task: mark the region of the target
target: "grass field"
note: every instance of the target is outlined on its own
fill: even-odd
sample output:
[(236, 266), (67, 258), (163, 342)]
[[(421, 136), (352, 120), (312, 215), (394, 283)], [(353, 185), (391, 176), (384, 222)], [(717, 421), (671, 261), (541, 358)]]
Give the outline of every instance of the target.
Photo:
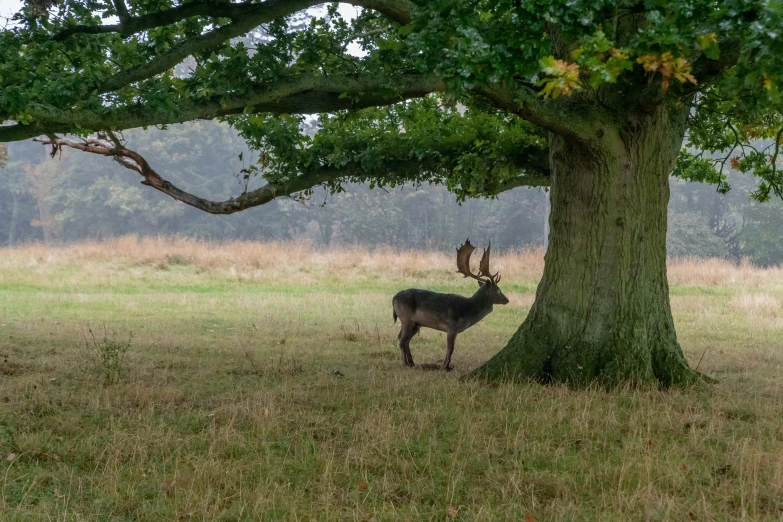
[[(448, 254), (371, 252), (351, 248), (316, 251), (304, 245), (241, 243), (220, 245), (181, 240), (124, 240), (51, 249), (36, 245), (0, 250), (0, 478), (0, 520), (168, 520), (517, 520), (525, 522), (551, 520), (783, 520), (783, 269), (762, 269), (715, 260), (679, 260), (670, 262), (672, 305), (681, 342), (691, 364), (720, 380), (718, 384), (685, 390), (575, 390), (531, 384), (481, 385), (458, 378), (500, 349), (528, 312), (543, 264), (541, 251), (510, 254), (494, 259), (511, 302), (457, 338), (452, 374), (404, 369), (400, 360), (390, 302), (394, 292), (412, 286), (470, 294), (475, 284), (454, 274), (453, 260)], [(442, 361), (445, 335), (426, 330), (411, 343), (417, 364)]]

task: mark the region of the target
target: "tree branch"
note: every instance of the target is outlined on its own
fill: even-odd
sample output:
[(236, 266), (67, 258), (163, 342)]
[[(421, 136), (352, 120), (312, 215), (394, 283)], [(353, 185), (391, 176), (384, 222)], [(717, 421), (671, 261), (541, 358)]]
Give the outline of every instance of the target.
[(508, 191), (521, 186), (532, 187), (547, 187), (551, 185), (551, 177), (547, 175), (539, 174), (534, 175), (527, 174), (502, 182), (497, 190), (490, 193), (487, 195), (496, 195), (500, 193)]
[(19, 141), (51, 132), (66, 133), (82, 129), (95, 131), (125, 129), (162, 124), (177, 123), (201, 119), (211, 119), (245, 112), (311, 114), (392, 104), (403, 100), (425, 96), (430, 93), (445, 90), (445, 84), (437, 78), (415, 74), (399, 76), (393, 79), (364, 76), (300, 76), (281, 81), (272, 86), (258, 86), (249, 93), (241, 96), (216, 96), (194, 103), (189, 100), (180, 104), (175, 113), (151, 109), (145, 106), (116, 109), (102, 114), (47, 106), (31, 107), (27, 110), (36, 122), (30, 125), (19, 124), (0, 127), (0, 142)]
[(489, 87), (476, 88), (475, 92), (491, 101), (495, 106), (506, 110), (542, 128), (560, 135), (567, 136), (583, 142), (594, 138), (594, 131), (583, 114), (577, 114), (551, 99), (543, 97), (529, 87), (519, 86), (509, 87), (505, 85), (496, 84)]
[[(316, 166), (289, 180), (277, 183), (270, 182), (261, 187), (225, 201), (213, 201), (205, 199), (182, 190), (160, 176), (140, 154), (106, 139), (91, 137), (79, 142), (53, 137), (34, 140), (53, 147), (52, 156), (63, 147), (67, 147), (86, 152), (112, 158), (122, 166), (139, 174), (143, 179), (142, 184), (149, 186), (183, 203), (211, 214), (230, 214), (268, 203), (279, 197), (288, 196), (311, 189), (323, 184), (353, 177), (358, 178), (367, 176), (360, 163), (352, 163), (338, 168), (329, 166)], [(424, 160), (408, 159), (388, 159), (381, 162), (373, 171), (386, 173), (393, 172), (402, 179), (413, 178), (425, 171), (438, 170), (439, 166), (436, 160), (429, 158)], [(537, 170), (541, 165), (533, 164), (531, 172), (503, 182), (493, 191), (483, 195), (495, 195), (519, 186), (549, 186), (549, 176)], [(537, 154), (526, 151), (524, 158), (517, 159), (523, 162), (535, 158)]]
[(211, 214), (230, 214), (267, 203), (278, 197), (294, 194), (338, 178), (341, 173), (334, 169), (317, 168), (283, 183), (269, 183), (255, 190), (245, 193), (238, 197), (219, 202), (211, 201), (183, 191), (159, 175), (140, 154), (123, 147), (117, 147), (109, 141), (96, 138), (88, 138), (82, 143), (56, 138), (34, 140), (52, 146), (55, 150), (66, 147), (112, 158), (124, 167), (138, 173), (144, 178), (142, 183), (168, 195), (178, 201)]
[(704, 86), (709, 84), (724, 73), (728, 69), (736, 65), (740, 57), (740, 45), (739, 41), (729, 41), (720, 43), (720, 57), (716, 60), (711, 59), (702, 54), (693, 62), (691, 71), (698, 81), (696, 85), (691, 84), (683, 85), (684, 89), (691, 92), (701, 90)]
[[(124, 7), (124, 2), (115, 2), (121, 23), (108, 25), (76, 25), (63, 30), (53, 36), (54, 41), (63, 41), (76, 34), (119, 33), (123, 38), (146, 30), (172, 24), (188, 18), (199, 16), (215, 18), (227, 18), (235, 22), (250, 18), (261, 20), (258, 25), (323, 3), (323, 0), (267, 0), (262, 3), (220, 3), (205, 1), (186, 3), (170, 9), (135, 17), (128, 16), (127, 8), (124, 9), (124, 17), (120, 5)], [(410, 23), (413, 4), (407, 0), (349, 0), (343, 2), (379, 12), (391, 20), (402, 25)]]
[(125, 0), (112, 0), (119, 19), (124, 22), (124, 21), (128, 20), (130, 16)]
[(12, 142), (21, 141), (50, 133), (66, 133), (72, 129), (72, 125), (40, 123), (35, 123), (28, 125), (18, 124), (0, 125), (0, 142)]

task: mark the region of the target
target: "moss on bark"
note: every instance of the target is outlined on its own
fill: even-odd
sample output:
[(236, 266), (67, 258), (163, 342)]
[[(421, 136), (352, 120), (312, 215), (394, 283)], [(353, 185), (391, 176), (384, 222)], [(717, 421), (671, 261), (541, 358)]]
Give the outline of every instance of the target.
[(702, 378), (689, 367), (677, 340), (670, 307), (666, 267), (666, 235), (669, 192), (668, 179), (684, 136), (685, 111), (662, 107), (653, 113), (632, 117), (613, 133), (601, 132), (589, 143), (573, 141), (553, 134), (549, 139), (552, 172), (550, 236), (543, 275), (530, 313), (504, 349), (469, 376), (486, 379), (525, 378), (583, 386), (597, 381), (605, 385), (658, 383), (663, 386), (689, 385)]

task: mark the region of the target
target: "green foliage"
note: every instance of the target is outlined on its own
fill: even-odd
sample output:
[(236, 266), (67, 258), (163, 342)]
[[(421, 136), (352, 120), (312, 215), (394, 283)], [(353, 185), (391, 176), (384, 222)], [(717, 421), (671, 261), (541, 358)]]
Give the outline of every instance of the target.
[[(343, 172), (339, 180), (328, 185), (333, 192), (339, 191), (342, 182), (368, 182), (371, 187), (384, 186), (394, 187), (406, 183), (443, 183), (460, 198), (496, 193), (504, 183), (516, 178), (538, 158), (545, 157), (545, 140), (540, 132), (523, 120), (470, 107), (461, 112), (453, 105), (445, 105), (437, 96), (383, 107), (324, 115), (318, 119), (319, 132), (312, 137), (300, 132), (304, 119), (287, 115), (243, 116), (230, 119), (252, 149), (263, 151), (259, 165), (268, 181), (278, 182), (314, 167), (331, 167)], [(539, 161), (541, 171), (547, 169), (545, 159)], [(389, 159), (395, 161), (389, 169)]]
[[(562, 127), (571, 128), (574, 116), (593, 118), (603, 111), (612, 113), (611, 120), (661, 103), (690, 112), (686, 146), (715, 158), (712, 172), (706, 160), (681, 154), (676, 176), (717, 184), (721, 191), (729, 190), (724, 177), (726, 163), (759, 179), (753, 196), (761, 202), (782, 193), (783, 178), (776, 164), (783, 126), (783, 6), (780, 2), (683, 0), (634, 6), (618, 0), (541, 2), (510, 0), (422, 0), (403, 18), (392, 19), (368, 7), (350, 22), (341, 16), (337, 4), (304, 14), (305, 1), (266, 21), (223, 37), (246, 20), (211, 13), (208, 8), (196, 16), (174, 17), (140, 28), (122, 22), (122, 32), (98, 30), (108, 17), (118, 17), (116, 3), (104, 0), (58, 2), (50, 12), (26, 6), (0, 34), (0, 121), (13, 120), (28, 127), (76, 134), (203, 118), (227, 118), (258, 153), (258, 164), (245, 166), (247, 178), (262, 175), (272, 182), (287, 180), (313, 169), (332, 169), (328, 189), (337, 193), (343, 182), (363, 181), (377, 187), (426, 182), (443, 183), (460, 197), (491, 195), (535, 170), (546, 153), (545, 131), (518, 118), (519, 114), (539, 124), (544, 119), (500, 110), (484, 93), (493, 88), (509, 89), (508, 102), (535, 112), (540, 107), (563, 118)], [(272, 111), (252, 101), (255, 96), (308, 78), (380, 78), (369, 93), (346, 80), (343, 93), (331, 87), (320, 97), (356, 105), (351, 111), (329, 110), (319, 116), (317, 135), (304, 131), (309, 124), (298, 113), (313, 112), (311, 91), (281, 90), (274, 100), (289, 100), (290, 104)], [(402, 95), (394, 79), (434, 76), (445, 82), (446, 92), (414, 103), (403, 99), (426, 95), (427, 91)], [(189, 3), (139, 0), (128, 2), (132, 20), (153, 20)], [(391, 0), (382, 3), (404, 12), (411, 4)], [(186, 72), (174, 75), (175, 67), (190, 55)], [(398, 99), (402, 101), (390, 107), (357, 109)], [(463, 116), (453, 108), (456, 102), (469, 107)], [(348, 52), (357, 44), (363, 55)], [(64, 36), (79, 25), (85, 29)], [(249, 0), (244, 5), (267, 5)]]
[(726, 194), (730, 189), (730, 185), (727, 183), (725, 174), (715, 168), (715, 163), (712, 159), (699, 156), (685, 150), (681, 150), (674, 170), (672, 174), (673, 177), (693, 182), (700, 182), (717, 185), (717, 192)]

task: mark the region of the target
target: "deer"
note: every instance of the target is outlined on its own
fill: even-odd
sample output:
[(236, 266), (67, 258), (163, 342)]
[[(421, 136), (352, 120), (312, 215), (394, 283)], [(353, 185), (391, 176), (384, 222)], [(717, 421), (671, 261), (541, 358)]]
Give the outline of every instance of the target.
[(447, 350), (441, 369), (448, 372), (452, 369), (450, 365), (457, 335), (479, 322), (493, 310), (493, 305), (506, 305), (510, 301), (499, 288), (500, 277), (499, 273), (491, 274), (489, 266), (491, 244), (484, 250), (479, 266), (478, 275), (472, 272), (469, 265), (471, 255), (475, 249), (468, 239), (457, 251), (457, 272), (478, 281), (479, 289), (470, 297), (453, 294), (438, 293), (426, 290), (413, 288), (401, 291), (394, 296), (392, 300), (394, 323), (400, 318), (401, 328), (398, 337), (404, 366), (415, 367), (410, 348), (410, 340), (424, 327), (445, 332), (447, 336)]

